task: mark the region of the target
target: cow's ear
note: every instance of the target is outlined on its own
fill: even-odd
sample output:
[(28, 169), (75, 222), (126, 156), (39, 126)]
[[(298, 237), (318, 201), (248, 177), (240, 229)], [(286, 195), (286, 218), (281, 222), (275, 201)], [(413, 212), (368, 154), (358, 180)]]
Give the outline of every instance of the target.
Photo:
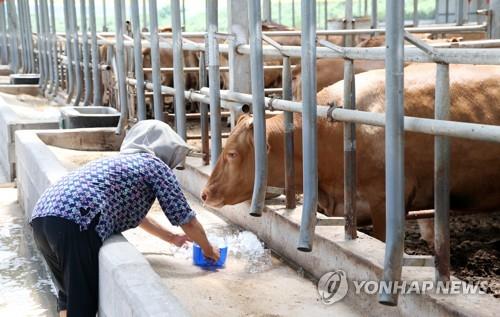
[(248, 116), (250, 117), (249, 118), (246, 122), (246, 127), (249, 129), (253, 129), (253, 117)]
[(240, 116), (237, 120), (236, 125), (238, 125), (242, 122), (246, 120), (246, 119), (252, 117), (248, 114), (244, 114)]

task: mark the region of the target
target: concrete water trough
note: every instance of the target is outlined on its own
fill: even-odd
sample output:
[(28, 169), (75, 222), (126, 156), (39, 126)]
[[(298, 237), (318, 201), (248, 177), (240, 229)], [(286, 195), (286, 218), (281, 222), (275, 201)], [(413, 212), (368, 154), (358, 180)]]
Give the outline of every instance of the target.
[(110, 107), (96, 106), (88, 106), (84, 107), (61, 107), (61, 128), (66, 129), (84, 128), (101, 127), (113, 127), (118, 125), (120, 114), (116, 109)]
[[(244, 271), (244, 262), (236, 262), (231, 269), (215, 274), (198, 270), (190, 265), (185, 253), (179, 252), (136, 228), (118, 236), (107, 241), (100, 254), (101, 292), (100, 311), (105, 316), (128, 316), (136, 313), (145, 316), (165, 315), (157, 312), (177, 310), (175, 314), (188, 314), (197, 315), (203, 310), (207, 315), (234, 314), (241, 310), (257, 315), (271, 312), (275, 315), (311, 315), (323, 315), (335, 313), (342, 315), (373, 315), (396, 316), (412, 316), (416, 310), (422, 315), (437, 316), (496, 316), (499, 308), (498, 300), (490, 295), (449, 295), (432, 293), (400, 295), (398, 307), (382, 306), (377, 301), (377, 294), (355, 293), (353, 281), (378, 281), (383, 267), (384, 243), (360, 232), (358, 240), (344, 241), (344, 228), (335, 226), (317, 227), (313, 251), (309, 253), (298, 252), (296, 248), (301, 209), (287, 210), (281, 197), (267, 201), (267, 209), (259, 219), (248, 215), (249, 203), (244, 203), (210, 211), (199, 205), (196, 198), (207, 180), (210, 168), (202, 165), (201, 159), (188, 158), (185, 170), (176, 172), (178, 178), (203, 222), (207, 224), (208, 230), (234, 230), (234, 225), (253, 232), (274, 252), (314, 280), (319, 279), (324, 273), (336, 270), (344, 270), (350, 283), (347, 295), (342, 301), (330, 306), (322, 304), (311, 281), (301, 278), (287, 265), (274, 256), (272, 268), (253, 276)], [(36, 201), (44, 189), (71, 170), (93, 159), (115, 154), (123, 138), (114, 134), (114, 129), (87, 129), (30, 131), (17, 131), (16, 142), (19, 200), (28, 217)], [(421, 266), (405, 266), (403, 272), (403, 281), (432, 281), (434, 277), (434, 267), (424, 266), (427, 261), (421, 260)], [(154, 216), (163, 219), (158, 204), (151, 211)]]
[(40, 76), (39, 74), (12, 74), (8, 77), (10, 78), (10, 83), (14, 85), (37, 85), (39, 84)]
[(59, 124), (59, 108), (56, 104), (49, 102), (46, 98), (29, 94), (25, 94), (23, 89), (18, 88), (18, 94), (14, 95), (0, 92), (0, 174), (5, 175), (6, 181), (12, 181), (15, 177), (15, 162), (16, 164), (14, 132), (18, 130), (29, 129), (48, 129), (57, 128)]
[[(332, 307), (321, 303), (313, 282), (291, 268), (286, 262), (266, 251), (265, 267), (252, 265), (251, 258), (230, 254), (226, 267), (217, 272), (205, 271), (192, 265), (189, 250), (179, 250), (147, 234), (140, 229), (133, 229), (106, 241), (100, 253), (100, 316), (170, 316), (197, 315), (212, 316), (245, 314), (283, 316), (287, 315), (308, 316), (312, 313), (319, 316), (325, 316), (334, 313), (344, 316), (360, 316), (359, 312), (345, 304), (341, 303)], [(37, 200), (46, 188), (68, 172), (94, 159), (115, 154), (123, 138), (110, 128), (30, 131), (18, 131), (16, 135), (18, 164), (17, 163), (19, 201), (28, 219)], [(194, 196), (188, 195), (188, 199), (209, 233), (234, 234), (242, 230), (202, 207)], [(150, 213), (160, 221), (169, 226), (156, 203)]]

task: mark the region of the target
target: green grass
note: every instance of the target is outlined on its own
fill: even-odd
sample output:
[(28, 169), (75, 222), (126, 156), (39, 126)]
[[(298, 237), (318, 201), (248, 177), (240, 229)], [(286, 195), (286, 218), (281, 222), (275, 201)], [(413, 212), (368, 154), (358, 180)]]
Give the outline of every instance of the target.
[[(186, 8), (186, 24), (185, 22), (186, 31), (205, 31), (205, 0), (185, 0)], [(272, 0), (272, 10), (273, 20), (289, 26), (293, 26), (292, 7), (292, 0), (281, 0), (281, 15), (280, 12), (280, 0)], [(328, 0), (328, 19), (341, 19), (344, 15), (345, 5), (345, 1), (340, 0)], [(158, 12), (159, 26), (171, 26), (171, 18), (170, 5), (169, 1), (158, 1)], [(419, 0), (419, 15), (420, 19), (434, 19), (435, 0)], [(227, 30), (227, 23), (226, 0), (219, 0), (219, 28), (222, 32)], [(64, 32), (64, 17), (62, 4), (62, 0), (55, 0), (57, 31)], [(114, 31), (114, 0), (106, 0), (106, 20), (109, 30)], [(323, 29), (325, 24), (324, 4), (324, 0), (317, 0), (317, 23), (319, 29)], [(353, 13), (355, 17), (364, 16), (365, 12), (364, 4), (366, 0), (353, 0)], [(96, 18), (98, 31), (102, 30), (103, 20), (102, 0), (96, 0)], [(295, 24), (296, 28), (300, 28), (300, 0), (295, 0)], [(413, 5), (413, 1), (406, 1), (405, 6), (405, 19), (412, 19)], [(378, 0), (378, 12), (379, 20), (383, 20), (385, 16), (385, 1)], [(34, 10), (32, 9), (33, 30), (36, 31), (36, 27)], [(130, 16), (129, 1), (123, 1), (127, 6), (127, 16)], [(367, 1), (369, 6), (366, 11), (370, 16), (371, 10), (371, 1)], [(142, 1), (139, 0), (140, 14), (142, 20)], [(77, 1), (77, 14), (79, 17), (79, 6)]]

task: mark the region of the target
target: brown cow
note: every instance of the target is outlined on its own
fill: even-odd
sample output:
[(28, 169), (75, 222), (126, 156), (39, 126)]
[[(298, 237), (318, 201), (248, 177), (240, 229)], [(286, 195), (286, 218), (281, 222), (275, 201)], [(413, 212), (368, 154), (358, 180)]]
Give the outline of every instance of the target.
[[(461, 139), (453, 139), (451, 146), (451, 209), (491, 210), (500, 207), (500, 167), (500, 145)], [(242, 118), (228, 140), (219, 160), (202, 194), (202, 198), (207, 205), (218, 206), (238, 203), (251, 198), (254, 174), (253, 127), (248, 117)], [(500, 125), (500, 111), (496, 106), (500, 101), (500, 89), (498, 82), (500, 67), (493, 66), (450, 65), (451, 120), (458, 121)], [(375, 236), (381, 240), (385, 239), (385, 169), (384, 128), (358, 124), (357, 131), (358, 200), (367, 203), (373, 223)], [(342, 207), (336, 208), (343, 200), (343, 124), (320, 119), (318, 123), (318, 172), (319, 204), (330, 215), (342, 214)], [(406, 211), (433, 208), (433, 136), (406, 132), (405, 143), (405, 170), (406, 182), (405, 191)], [(435, 78), (436, 66), (432, 64), (414, 64), (405, 68), (405, 115), (432, 119), (434, 113)], [(374, 70), (356, 75), (357, 98), (356, 103), (359, 110), (373, 112), (385, 112), (385, 70)], [(283, 144), (284, 133), (283, 116), (279, 115), (266, 120), (269, 170), (268, 186), (284, 187)], [(302, 188), (301, 117), (295, 114), (294, 127), (296, 176), (297, 188)], [(343, 102), (343, 81), (320, 91), (317, 96), (318, 104), (324, 105), (335, 102), (341, 106)]]

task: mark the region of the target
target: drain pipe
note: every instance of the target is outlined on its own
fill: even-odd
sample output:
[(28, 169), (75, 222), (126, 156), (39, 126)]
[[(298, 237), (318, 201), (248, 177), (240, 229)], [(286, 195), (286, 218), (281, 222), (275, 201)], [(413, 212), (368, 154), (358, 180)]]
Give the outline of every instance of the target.
[(315, 230), (318, 194), (317, 144), (317, 115), (316, 92), (316, 1), (302, 0), (301, 5), (302, 18), (301, 59), (301, 66), (304, 71), (302, 83), (303, 109), (302, 121), (303, 127), (302, 139), (303, 163), (303, 172), (304, 178), (303, 187), (304, 199), (298, 246), (298, 250), (308, 252), (312, 251), (312, 242)]
[(255, 175), (253, 193), (250, 214), (253, 216), (261, 216), (263, 210), (265, 205), (265, 199), (267, 187), (267, 147), (265, 117), (264, 80), (262, 45), (262, 31), (261, 10), (260, 1), (248, 0), (249, 23), (250, 31), (250, 44), (251, 52), (250, 56), (251, 74), (252, 102), (253, 122), (255, 161)]
[(137, 80), (136, 90), (137, 102), (137, 112), (138, 120), (145, 120), (146, 118), (145, 92), (144, 87), (144, 74), (143, 70), (142, 47), (142, 38), (140, 24), (139, 11), (139, 7), (138, 0), (131, 0), (130, 4), (133, 33), (134, 45), (134, 65), (135, 77)]
[(123, 31), (124, 25), (123, 21), (121, 5), (124, 4), (119, 0), (114, 0), (115, 23), (116, 33), (116, 52), (115, 56), (116, 64), (116, 71), (118, 87), (119, 101), (120, 109), (121, 113), (118, 125), (115, 132), (117, 134), (121, 134), (123, 128), (128, 122), (127, 86), (126, 84), (125, 61), (124, 57), (125, 53), (123, 39)]
[[(404, 98), (403, 94), (404, 84), (404, 5), (402, 0), (388, 0), (386, 4), (387, 19), (386, 24), (386, 45), (387, 49), (385, 62), (386, 66), (386, 127), (385, 131), (386, 183), (386, 245), (383, 276), (382, 280), (388, 285), (400, 280), (402, 269), (405, 226), (405, 216), (404, 193), (405, 184), (404, 167)], [(391, 306), (397, 305), (398, 294), (383, 289), (378, 299), (380, 303)]]
[(74, 62), (76, 85), (76, 94), (73, 106), (79, 106), (82, 94), (82, 85), (81, 70), (80, 61), (79, 40), (79, 36), (77, 30), (77, 23), (75, 2), (68, 0), (69, 8), (68, 6), (69, 11), (70, 21), (70, 33), (73, 38), (73, 48)]
[(211, 140), (211, 154), (210, 158), (212, 167), (214, 168), (221, 152), (222, 145), (221, 132), (220, 98), (220, 69), (218, 44), (216, 36), (218, 29), (218, 0), (207, 0), (206, 4), (207, 20), (206, 28), (208, 35), (208, 55), (209, 77), (210, 101), (210, 118)]
[(173, 59), (174, 72), (173, 74), (175, 93), (174, 97), (175, 105), (175, 126), (177, 134), (187, 141), (186, 122), (186, 110), (184, 94), (185, 87), (184, 76), (184, 55), (182, 41), (182, 32), (181, 19), (180, 4), (179, 0), (171, 0), (171, 17), (172, 21)]
[(74, 94), (75, 86), (73, 63), (73, 56), (71, 42), (70, 20), (69, 7), (68, 0), (64, 0), (63, 5), (64, 3), (65, 30), (65, 34), (66, 44), (65, 51), (67, 58), (66, 68), (67, 78), (67, 94), (66, 103), (69, 104), (73, 98)]
[(87, 17), (86, 8), (86, 0), (80, 0), (80, 17), (81, 15), (80, 23), (82, 35), (82, 45), (83, 63), (84, 83), (85, 87), (85, 91), (83, 103), (83, 106), (88, 106), (90, 102), (91, 89), (90, 91), (91, 84), (89, 64), (89, 55), (90, 55), (88, 43)]
[(149, 0), (150, 26), (150, 45), (151, 49), (150, 53), (151, 59), (153, 90), (154, 112), (154, 118), (157, 120), (163, 121), (163, 100), (161, 92), (161, 84), (160, 59), (158, 29), (157, 4), (157, 0)]

